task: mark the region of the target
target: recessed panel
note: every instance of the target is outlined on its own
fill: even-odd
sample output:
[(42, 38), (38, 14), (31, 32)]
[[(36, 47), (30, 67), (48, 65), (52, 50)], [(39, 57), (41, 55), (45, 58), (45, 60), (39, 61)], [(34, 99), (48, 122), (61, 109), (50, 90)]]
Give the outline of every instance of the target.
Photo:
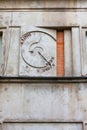
[[(35, 76), (56, 76), (56, 38), (53, 36), (56, 34), (54, 30), (49, 30), (49, 31), (45, 29), (33, 28), (32, 30), (32, 28), (29, 30), (25, 30), (27, 29), (23, 30), (22, 28), (21, 34), (20, 51), (20, 68), (19, 73), (20, 75)], [(53, 31), (54, 33), (55, 34), (49, 33)]]

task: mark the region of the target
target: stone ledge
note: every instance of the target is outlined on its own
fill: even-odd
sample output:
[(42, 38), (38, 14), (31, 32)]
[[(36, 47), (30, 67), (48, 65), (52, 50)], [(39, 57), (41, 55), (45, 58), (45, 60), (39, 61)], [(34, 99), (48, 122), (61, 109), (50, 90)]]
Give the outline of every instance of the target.
[(87, 77), (0, 77), (0, 83), (87, 83)]

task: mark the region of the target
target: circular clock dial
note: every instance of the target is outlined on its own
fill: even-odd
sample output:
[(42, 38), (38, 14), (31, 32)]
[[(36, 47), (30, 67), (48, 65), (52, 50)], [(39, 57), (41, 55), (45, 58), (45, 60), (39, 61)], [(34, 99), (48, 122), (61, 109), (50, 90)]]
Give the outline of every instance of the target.
[(55, 60), (54, 53), (55, 50), (53, 50), (54, 48), (55, 38), (50, 35), (47, 33), (40, 31), (31, 31), (33, 32), (29, 32), (22, 36), (21, 41), (21, 55), (25, 63), (30, 66), (34, 68), (46, 68), (44, 67), (49, 66), (51, 67), (54, 63), (54, 58)]

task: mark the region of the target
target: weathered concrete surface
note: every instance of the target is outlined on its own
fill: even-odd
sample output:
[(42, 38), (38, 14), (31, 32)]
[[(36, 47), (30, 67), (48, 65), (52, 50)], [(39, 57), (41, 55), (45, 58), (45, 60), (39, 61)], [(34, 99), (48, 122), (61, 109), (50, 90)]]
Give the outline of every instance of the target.
[(65, 12), (53, 12), (55, 11), (48, 12), (50, 11), (46, 12), (41, 12), (43, 11), (37, 12), (30, 12), (26, 11), (28, 12), (13, 12), (12, 15), (13, 13), (12, 17), (13, 21), (12, 19), (12, 25), (15, 26), (23, 26), (27, 25), (28, 27), (28, 25), (39, 26), (56, 27), (67, 27), (71, 26), (69, 27), (75, 26), (73, 27), (80, 26), (85, 26), (83, 27), (87, 26), (87, 22), (86, 24), (87, 18), (87, 12), (67, 12), (69, 11)]
[(20, 28), (18, 27), (14, 28), (16, 27), (13, 27), (9, 28), (9, 39), (8, 48), (7, 49), (8, 53), (6, 59), (7, 57), (7, 61), (4, 69), (4, 75), (15, 76), (17, 76), (19, 72), (18, 73), (19, 67), (19, 49), (20, 43), (19, 45), (20, 39)]
[(0, 12), (0, 26), (1, 28), (11, 26), (11, 12)]
[(48, 121), (60, 121), (58, 122), (65, 121), (65, 122), (68, 121), (78, 122), (82, 121), (82, 122), (87, 120), (87, 100), (86, 102), (87, 96), (87, 84), (79, 83), (75, 83), (57, 84), (43, 84), (39, 83), (35, 84), (31, 83), (33, 84), (16, 84), (9, 83), (5, 84), (0, 84), (0, 120), (5, 121)]
[(50, 13), (49, 11), (45, 12), (41, 11), (39, 12), (35, 11), (37, 12), (33, 11), (35, 12), (30, 11), (32, 12), (29, 11), (25, 12), (19, 11), (21, 12), (8, 12), (2, 11), (4, 12), (0, 12), (0, 25), (1, 27), (14, 26), (22, 26), (26, 25), (27, 26), (31, 25), (36, 26), (40, 26), (55, 27), (66, 27), (71, 26), (69, 27), (76, 26), (83, 26), (83, 27), (87, 26), (87, 22), (86, 24), (87, 18), (87, 12), (84, 11), (84, 12), (57, 12), (51, 11)]
[[(62, 27), (67, 26), (78, 26), (79, 24), (77, 14), (78, 13), (72, 12), (73, 13), (69, 12), (17, 12), (13, 13), (13, 18), (12, 22), (13, 20), (12, 25), (15, 26), (23, 26), (27, 25), (28, 27), (28, 25), (39, 26), (56, 27), (59, 27), (64, 26)], [(74, 20), (73, 18), (74, 16)]]
[(16, 123), (4, 123), (3, 126), (3, 130), (13, 130), (11, 129), (16, 130), (14, 129), (19, 130), (19, 129), (22, 130), (20, 129), (28, 130), (26, 129), (31, 130), (37, 130), (35, 129), (40, 130), (45, 130), (43, 129), (49, 130), (47, 129), (52, 130), (64, 130), (68, 129), (75, 130), (82, 130), (82, 124), (80, 123), (18, 123), (20, 124)]
[(81, 60), (80, 56), (81, 58), (80, 53), (80, 43), (79, 36), (80, 38), (79, 33), (79, 28), (72, 28), (72, 62), (73, 68), (72, 66), (73, 70), (73, 76), (77, 76), (81, 75), (81, 61), (79, 60)]
[(82, 56), (82, 72), (85, 76), (87, 73), (87, 35), (86, 34), (87, 28), (83, 28), (82, 31), (82, 41), (83, 43), (81, 47), (82, 49), (82, 53), (83, 51)]
[[(66, 45), (65, 54), (67, 50), (67, 48), (70, 49), (65, 56), (65, 68), (66, 76), (74, 75), (75, 76), (81, 76), (87, 69), (87, 64), (86, 56), (86, 52), (84, 48), (86, 47), (84, 38), (85, 38), (85, 32), (83, 37), (83, 31), (84, 31), (83, 27), (87, 30), (87, 0), (29, 0), (14, 0), (16, 1), (10, 0), (6, 1), (0, 0), (0, 31), (3, 31), (4, 40), (3, 41), (4, 44), (3, 49), (3, 62), (4, 66), (3, 73), (4, 76), (18, 76), (19, 70), (19, 64), (20, 60), (19, 59), (20, 43), (21, 31), (24, 26), (33, 26), (48, 27), (54, 29), (64, 29), (64, 33), (68, 32), (65, 29), (69, 29), (69, 34), (65, 34), (65, 42), (67, 43), (69, 35), (69, 39), (70, 44)], [(76, 130), (87, 130), (87, 83), (51, 83), (36, 83), (38, 84), (32, 83), (13, 83), (0, 83), (0, 122), (4, 122), (7, 121), (12, 122), (17, 122), (17, 124), (13, 124), (7, 123), (0, 125), (0, 130), (10, 130), (14, 129), (19, 130), (24, 129), (24, 130), (28, 129), (35, 130), (37, 127), (37, 130), (49, 129), (56, 130), (63, 130), (67, 129)], [(45, 122), (44, 124), (28, 123), (30, 124), (18, 123), (19, 122)], [(84, 129), (80, 123), (80, 122), (84, 122), (85, 126), (84, 125)], [(79, 122), (73, 124), (69, 123), (70, 122)], [(54, 122), (61, 122), (63, 124), (57, 123), (53, 123)], [(53, 124), (47, 124), (46, 122), (50, 122)], [(68, 122), (68, 123), (64, 123), (62, 122)], [(80, 40), (82, 37), (82, 41)]]
[(72, 75), (72, 71), (73, 73), (72, 68), (72, 41), (71, 30), (64, 30), (64, 55), (65, 69), (65, 76), (69, 76)]
[(15, 0), (16, 1), (10, 0), (6, 1), (0, 0), (0, 7), (1, 9), (5, 9), (8, 8), (6, 9), (10, 8), (17, 9), (18, 8), (19, 9), (24, 8), (22, 9), (27, 8), (27, 9), (31, 8), (29, 9), (34, 8), (87, 8), (87, 1), (85, 0), (49, 0), (51, 1), (47, 0), (49, 1), (45, 0), (28, 0), (30, 1), (24, 0), (26, 1), (22, 0), (21, 1)]

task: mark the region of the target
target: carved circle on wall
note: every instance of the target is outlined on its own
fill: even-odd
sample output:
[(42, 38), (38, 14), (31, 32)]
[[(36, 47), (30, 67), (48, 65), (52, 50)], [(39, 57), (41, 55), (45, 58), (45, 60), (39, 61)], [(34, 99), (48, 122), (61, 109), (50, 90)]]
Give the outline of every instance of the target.
[(21, 55), (24, 62), (28, 65), (34, 68), (43, 68), (47, 66), (50, 66), (51, 67), (54, 61), (54, 56), (52, 50), (54, 45), (53, 45), (56, 40), (53, 36), (45, 32), (41, 31), (30, 31), (32, 32), (28, 32), (24, 34), (21, 38)]

